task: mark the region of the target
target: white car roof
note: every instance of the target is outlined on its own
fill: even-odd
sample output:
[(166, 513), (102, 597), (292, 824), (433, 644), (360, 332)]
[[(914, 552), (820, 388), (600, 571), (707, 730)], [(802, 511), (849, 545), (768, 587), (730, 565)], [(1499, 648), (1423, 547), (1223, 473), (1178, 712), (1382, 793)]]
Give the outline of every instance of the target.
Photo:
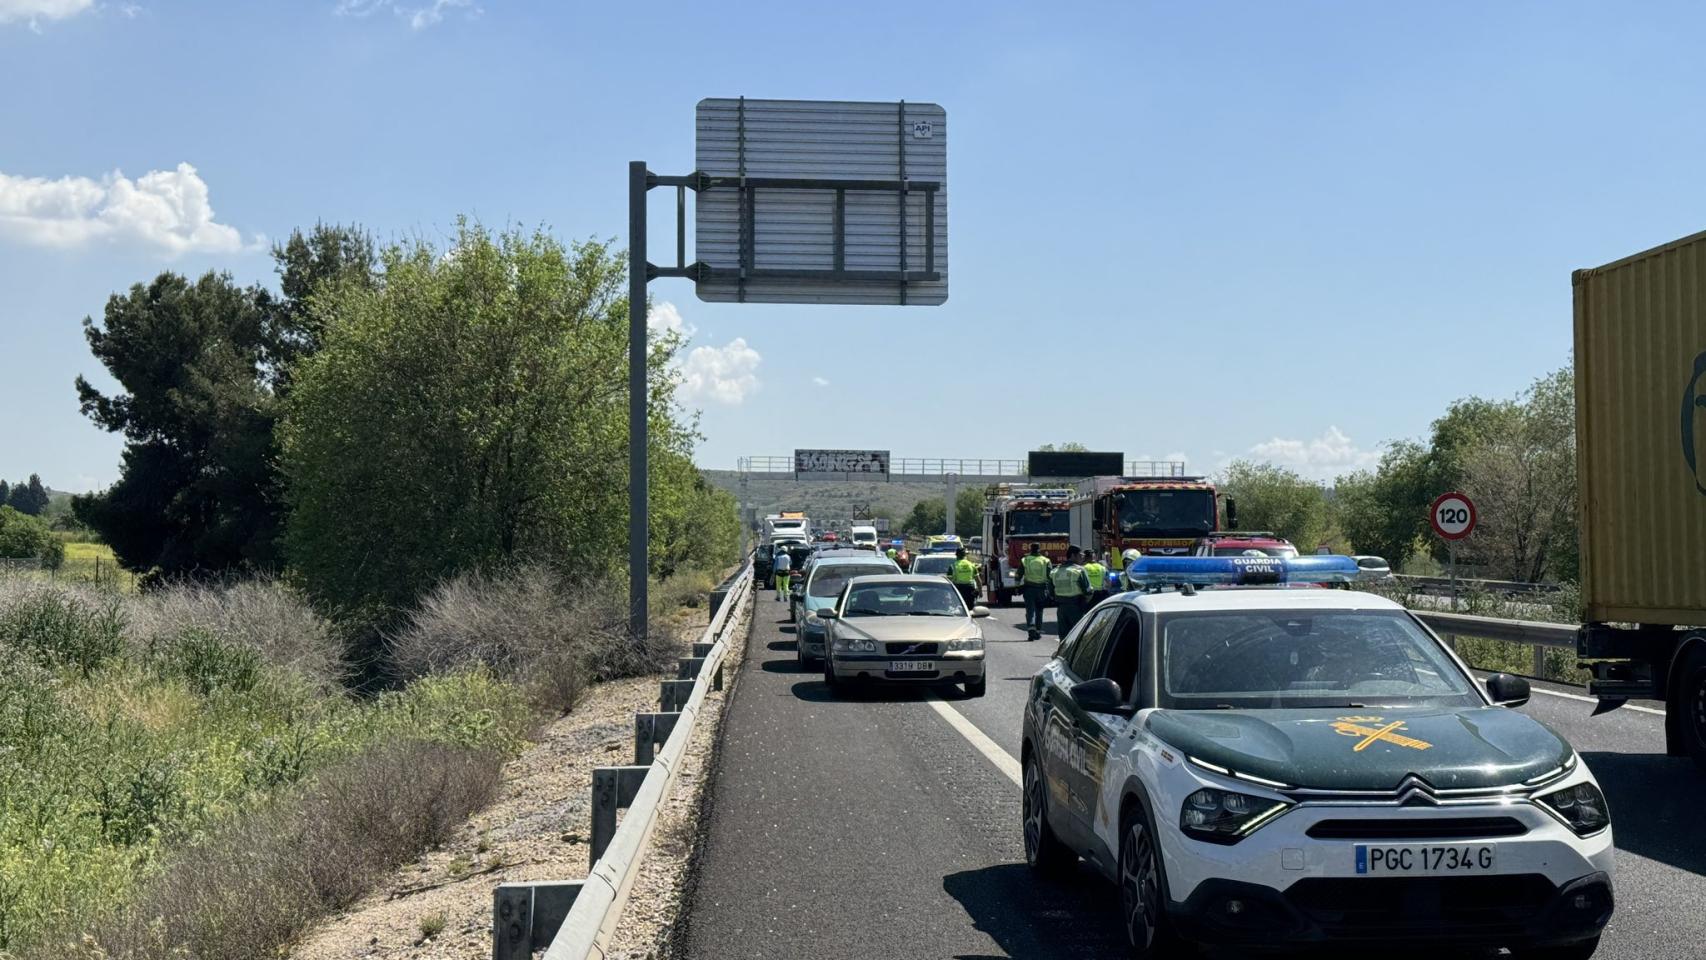
[(1200, 611), (1273, 610), (1366, 610), (1403, 611), (1403, 606), (1375, 594), (1353, 590), (1313, 588), (1200, 588), (1193, 594), (1171, 591), (1157, 593), (1127, 592), (1118, 598), (1133, 603), (1142, 611), (1159, 614)]

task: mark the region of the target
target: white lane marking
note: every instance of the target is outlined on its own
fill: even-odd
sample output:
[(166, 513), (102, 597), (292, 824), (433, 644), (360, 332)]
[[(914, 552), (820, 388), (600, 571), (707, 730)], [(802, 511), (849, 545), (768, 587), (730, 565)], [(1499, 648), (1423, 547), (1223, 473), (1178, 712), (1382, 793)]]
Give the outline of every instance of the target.
[(1020, 763), (970, 721), (946, 702), (933, 696), (927, 701), (930, 706), (1016, 785), (1023, 783)]

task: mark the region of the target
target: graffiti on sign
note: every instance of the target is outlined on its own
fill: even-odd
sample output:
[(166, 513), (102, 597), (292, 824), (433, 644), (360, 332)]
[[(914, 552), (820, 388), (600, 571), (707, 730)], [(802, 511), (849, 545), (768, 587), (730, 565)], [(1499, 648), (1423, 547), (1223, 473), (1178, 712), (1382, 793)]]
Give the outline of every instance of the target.
[(889, 452), (885, 450), (850, 450), (796, 449), (795, 454), (795, 473), (876, 474), (886, 476), (889, 471)]

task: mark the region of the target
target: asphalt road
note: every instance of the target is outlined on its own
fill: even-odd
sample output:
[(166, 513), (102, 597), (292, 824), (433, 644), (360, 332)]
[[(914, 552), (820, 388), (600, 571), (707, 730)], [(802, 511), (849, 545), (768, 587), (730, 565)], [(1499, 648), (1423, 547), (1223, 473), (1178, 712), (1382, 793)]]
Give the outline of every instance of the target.
[[(1082, 958), (1123, 956), (1112, 888), (1083, 868), (1063, 882), (1035, 882), (1023, 864), (1017, 765), (1024, 694), (1030, 676), (1053, 654), (1053, 639), (1025, 642), (1019, 610), (998, 610), (986, 624), (989, 690), (980, 700), (894, 687), (832, 700), (818, 673), (799, 673), (783, 605), (761, 595), (745, 661), (726, 717), (721, 755), (709, 799), (706, 839), (680, 943), (687, 958), (846, 958)], [(1618, 848), (1617, 911), (1596, 956), (1616, 960), (1680, 960), (1706, 957), (1706, 779), (1687, 762), (1662, 756), (1661, 716), (1626, 709), (1590, 720), (1591, 705), (1553, 687), (1522, 708), (1567, 736), (1595, 771), (1610, 798)], [(943, 708), (970, 723), (952, 724)]]

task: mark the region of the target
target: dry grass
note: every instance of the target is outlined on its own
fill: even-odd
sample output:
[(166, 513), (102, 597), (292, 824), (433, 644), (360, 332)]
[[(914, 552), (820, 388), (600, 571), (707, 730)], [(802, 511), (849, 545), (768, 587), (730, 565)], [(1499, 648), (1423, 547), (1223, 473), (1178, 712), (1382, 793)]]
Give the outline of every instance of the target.
[(348, 669), (342, 658), (342, 646), (331, 623), (319, 616), (296, 591), (274, 580), (258, 579), (223, 585), (184, 583), (149, 592), (127, 602), (131, 635), (144, 645), (178, 638), (191, 631), (250, 649), (269, 665), (285, 669), (323, 685), (331, 686), (345, 677)]
[(459, 823), (492, 800), (498, 788), (501, 758), (494, 753), (416, 742), (379, 745), (346, 762), (327, 769), (307, 787), (223, 826), (176, 854), (141, 890), (131, 905), (74, 943), (45, 943), (21, 956), (23, 960), (69, 957), (85, 960), (149, 960), (166, 957), (188, 960), (258, 960), (279, 957), (280, 949), (323, 914), (347, 907), (390, 870), (449, 837)]

